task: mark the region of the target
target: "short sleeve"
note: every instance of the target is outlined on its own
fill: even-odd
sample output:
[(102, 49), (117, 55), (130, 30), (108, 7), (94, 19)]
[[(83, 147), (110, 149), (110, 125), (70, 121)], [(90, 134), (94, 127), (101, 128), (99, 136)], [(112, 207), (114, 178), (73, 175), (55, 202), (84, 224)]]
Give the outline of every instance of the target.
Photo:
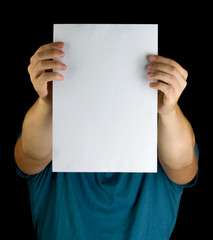
[(37, 175), (41, 174), (40, 173), (33, 175), (26, 174), (21, 171), (18, 167), (16, 163), (15, 164), (15, 168), (16, 172), (18, 175), (19, 176), (24, 179), (28, 182), (32, 182), (36, 179)]
[[(198, 178), (199, 166), (196, 174), (196, 175), (192, 181), (189, 183), (182, 186), (188, 188), (190, 187), (193, 187), (197, 182)], [(198, 163), (199, 163), (199, 151), (196, 141), (195, 143), (195, 151)]]
[(42, 171), (36, 174), (32, 175), (26, 174), (21, 171), (18, 167), (16, 163), (15, 164), (15, 168), (16, 172), (18, 175), (19, 176), (27, 181), (28, 184), (31, 183), (37, 182), (44, 177), (45, 177), (50, 174), (52, 173), (52, 162), (50, 162)]

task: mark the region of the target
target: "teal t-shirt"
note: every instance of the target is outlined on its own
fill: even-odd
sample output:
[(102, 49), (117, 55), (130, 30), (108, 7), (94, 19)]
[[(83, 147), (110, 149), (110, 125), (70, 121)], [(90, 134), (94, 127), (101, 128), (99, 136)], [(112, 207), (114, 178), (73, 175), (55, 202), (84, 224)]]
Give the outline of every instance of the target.
[[(43, 171), (35, 175), (27, 175), (21, 172), (16, 165), (16, 170), (18, 174), (26, 179), (28, 183), (33, 224), (38, 240), (168, 240), (174, 228), (176, 220), (181, 197), (184, 187), (191, 186), (196, 182), (197, 176), (192, 183), (184, 186), (173, 183), (167, 176), (158, 162), (158, 173), (60, 173), (52, 172), (52, 162)], [(195, 146), (197, 159), (199, 154), (197, 146)]]

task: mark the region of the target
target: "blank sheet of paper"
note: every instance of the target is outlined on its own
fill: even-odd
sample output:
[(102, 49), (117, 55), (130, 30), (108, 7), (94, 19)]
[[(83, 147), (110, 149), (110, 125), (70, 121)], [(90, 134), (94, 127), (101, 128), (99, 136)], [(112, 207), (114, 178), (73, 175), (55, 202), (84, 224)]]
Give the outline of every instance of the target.
[(53, 172), (157, 172), (157, 91), (149, 87), (150, 80), (146, 77), (147, 72), (146, 67), (148, 63), (147, 57), (151, 54), (157, 54), (158, 38), (158, 26), (153, 24), (54, 24), (54, 41), (63, 41), (65, 45), (65, 57), (59, 60), (67, 65), (67, 70), (63, 72), (64, 82), (53, 81)]

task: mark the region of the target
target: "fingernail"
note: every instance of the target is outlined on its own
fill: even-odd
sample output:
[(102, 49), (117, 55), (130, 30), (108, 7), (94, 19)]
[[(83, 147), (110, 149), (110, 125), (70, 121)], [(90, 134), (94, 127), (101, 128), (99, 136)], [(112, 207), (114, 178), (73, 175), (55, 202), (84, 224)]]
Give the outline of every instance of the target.
[(58, 42), (57, 45), (60, 49), (61, 48), (64, 46), (64, 43), (62, 42)]
[(151, 77), (155, 76), (154, 75), (154, 73), (152, 72), (148, 72), (148, 76)]
[(155, 61), (157, 59), (155, 55), (151, 55), (150, 57), (150, 61)]
[(64, 56), (64, 52), (61, 50), (60, 49), (59, 54), (60, 56)]
[(62, 64), (62, 68), (64, 71), (67, 67), (65, 64)]
[(152, 70), (153, 68), (153, 64), (151, 63), (147, 66), (148, 70)]
[(60, 74), (60, 80), (64, 80), (64, 76)]

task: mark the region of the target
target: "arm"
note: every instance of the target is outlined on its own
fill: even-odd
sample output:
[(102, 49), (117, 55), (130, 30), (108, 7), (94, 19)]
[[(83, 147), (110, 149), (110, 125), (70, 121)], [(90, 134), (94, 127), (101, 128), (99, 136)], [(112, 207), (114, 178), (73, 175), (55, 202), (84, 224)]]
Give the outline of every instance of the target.
[(195, 151), (195, 138), (193, 130), (189, 122), (183, 114), (177, 103), (182, 92), (186, 86), (187, 72), (177, 63), (172, 60), (158, 56), (151, 56), (150, 59), (151, 62), (148, 69), (152, 71), (148, 73), (148, 77), (152, 79), (156, 79), (161, 80), (155, 83), (150, 83), (151, 88), (159, 90), (158, 117), (158, 150), (159, 160), (168, 177), (177, 184), (185, 184), (191, 181), (197, 173), (197, 161)]
[(63, 44), (53, 43), (40, 47), (32, 57), (31, 62), (28, 68), (32, 83), (39, 96), (37, 100), (34, 105), (30, 108), (25, 117), (23, 123), (22, 130), (22, 134), (16, 144), (15, 149), (15, 160), (18, 166), (24, 173), (31, 174), (35, 174), (39, 172), (44, 169), (47, 164), (52, 160), (52, 84), (51, 80), (63, 80), (63, 76), (61, 74), (46, 70), (52, 69), (56, 69), (65, 70), (66, 67), (61, 63), (57, 61), (53, 61), (48, 59), (63, 57), (64, 53), (59, 49), (63, 48)]

